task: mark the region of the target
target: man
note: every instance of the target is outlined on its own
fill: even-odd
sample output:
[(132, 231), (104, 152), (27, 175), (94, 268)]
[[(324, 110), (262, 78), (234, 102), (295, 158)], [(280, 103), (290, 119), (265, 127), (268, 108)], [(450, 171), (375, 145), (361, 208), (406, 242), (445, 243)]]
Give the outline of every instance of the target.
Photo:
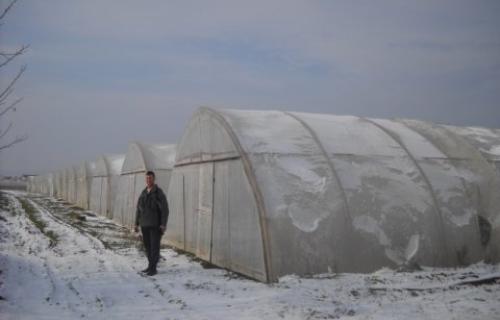
[(149, 170), (146, 174), (146, 187), (142, 192), (138, 200), (136, 213), (135, 226), (134, 230), (137, 234), (141, 226), (142, 237), (148, 260), (148, 267), (141, 271), (149, 276), (154, 276), (157, 272), (157, 264), (159, 259), (160, 249), (160, 241), (162, 236), (165, 231), (169, 213), (168, 204), (165, 194), (155, 183), (155, 173)]

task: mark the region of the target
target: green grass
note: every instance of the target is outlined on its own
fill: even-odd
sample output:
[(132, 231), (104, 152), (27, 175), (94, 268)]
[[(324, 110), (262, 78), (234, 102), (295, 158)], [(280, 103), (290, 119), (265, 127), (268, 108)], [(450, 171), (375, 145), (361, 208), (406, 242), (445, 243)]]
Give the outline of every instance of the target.
[(44, 235), (48, 237), (50, 242), (49, 247), (54, 247), (58, 242), (58, 237), (56, 233), (51, 230), (47, 230), (47, 225), (40, 217), (36, 209), (30, 204), (28, 200), (21, 198), (17, 198), (20, 202), (23, 209), (30, 220)]

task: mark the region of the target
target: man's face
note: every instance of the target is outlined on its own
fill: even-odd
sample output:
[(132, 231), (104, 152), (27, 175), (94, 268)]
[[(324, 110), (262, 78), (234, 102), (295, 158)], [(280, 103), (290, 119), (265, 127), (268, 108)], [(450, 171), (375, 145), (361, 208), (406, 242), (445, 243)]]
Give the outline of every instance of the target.
[(146, 175), (146, 184), (148, 188), (152, 188), (154, 185), (154, 180), (155, 180), (153, 176), (151, 175)]

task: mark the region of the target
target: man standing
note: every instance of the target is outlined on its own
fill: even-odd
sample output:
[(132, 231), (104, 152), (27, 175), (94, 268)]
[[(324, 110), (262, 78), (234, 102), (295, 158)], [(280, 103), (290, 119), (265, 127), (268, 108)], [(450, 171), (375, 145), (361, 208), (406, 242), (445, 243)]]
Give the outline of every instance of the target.
[(146, 187), (142, 192), (138, 200), (136, 213), (135, 226), (134, 231), (139, 232), (139, 226), (141, 227), (142, 237), (148, 260), (148, 267), (141, 271), (149, 276), (154, 276), (157, 272), (157, 265), (160, 253), (160, 244), (161, 238), (166, 229), (169, 212), (167, 199), (163, 191), (155, 183), (155, 173), (149, 170), (146, 174)]

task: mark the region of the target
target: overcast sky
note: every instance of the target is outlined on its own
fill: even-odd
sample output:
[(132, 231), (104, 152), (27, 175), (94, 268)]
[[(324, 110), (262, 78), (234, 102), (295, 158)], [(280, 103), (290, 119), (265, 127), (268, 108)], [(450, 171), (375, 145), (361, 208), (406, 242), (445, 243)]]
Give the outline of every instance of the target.
[[(420, 119), (449, 124), (483, 126), (500, 128), (500, 1), (421, 0), (409, 1), (262, 0), (236, 1), (113, 1), (21, 0), (12, 10), (0, 30), (0, 44), (3, 50), (29, 44), (29, 51), (0, 73), (1, 88), (23, 63), (29, 67), (18, 84), (15, 94), (25, 98), (17, 112), (2, 118), (2, 128), (13, 120), (15, 126), (10, 136), (28, 134), (29, 140), (0, 154), (0, 174), (42, 173), (93, 159), (103, 153), (125, 153), (129, 141), (177, 143), (192, 112), (201, 105), (232, 108), (288, 110), (387, 118), (402, 117)], [(8, 0), (0, 0), (0, 7), (4, 7)]]

